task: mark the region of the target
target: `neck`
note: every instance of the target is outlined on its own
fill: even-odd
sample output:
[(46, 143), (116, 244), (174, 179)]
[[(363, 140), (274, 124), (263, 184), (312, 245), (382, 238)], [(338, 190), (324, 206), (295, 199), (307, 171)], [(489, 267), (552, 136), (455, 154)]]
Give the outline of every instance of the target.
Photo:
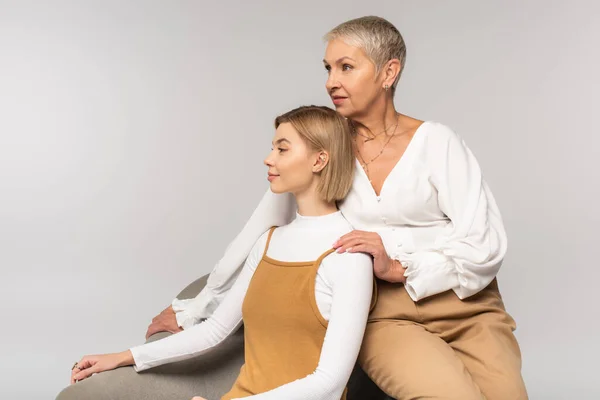
[(393, 127), (398, 121), (398, 114), (391, 99), (386, 101), (382, 101), (373, 105), (368, 112), (362, 115), (358, 115), (354, 118), (352, 120), (360, 134), (367, 137), (373, 137), (387, 129), (391, 129), (387, 133), (387, 135), (393, 134)]
[(298, 207), (298, 213), (303, 216), (321, 216), (330, 214), (338, 211), (335, 202), (327, 202), (320, 197), (315, 189), (312, 188), (302, 193), (296, 193), (295, 196)]

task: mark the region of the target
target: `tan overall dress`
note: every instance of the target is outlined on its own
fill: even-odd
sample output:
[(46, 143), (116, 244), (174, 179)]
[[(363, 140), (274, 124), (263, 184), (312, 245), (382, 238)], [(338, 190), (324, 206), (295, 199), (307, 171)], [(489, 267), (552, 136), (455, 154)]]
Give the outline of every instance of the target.
[[(323, 258), (332, 253), (333, 248), (322, 254), (316, 261), (304, 262), (284, 262), (273, 259), (266, 255), (272, 234), (275, 228), (271, 228), (263, 256), (252, 278), (243, 303), (242, 311), (244, 324), (245, 346), (245, 363), (231, 390), (221, 400), (246, 397), (268, 391), (313, 373), (317, 368), (328, 323), (321, 314), (317, 306), (315, 295), (315, 281), (318, 269)], [(341, 400), (346, 400), (345, 390)]]

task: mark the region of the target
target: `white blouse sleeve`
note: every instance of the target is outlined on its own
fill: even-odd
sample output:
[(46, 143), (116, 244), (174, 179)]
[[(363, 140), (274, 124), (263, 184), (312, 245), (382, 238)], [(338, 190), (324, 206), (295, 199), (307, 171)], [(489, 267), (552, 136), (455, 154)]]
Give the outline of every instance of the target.
[(373, 285), (372, 260), (368, 255), (361, 253), (348, 253), (340, 254), (334, 253), (323, 260), (327, 278), (331, 285), (332, 293), (332, 301), (329, 321), (318, 365), (313, 373), (305, 377), (289, 383), (267, 392), (243, 398), (257, 400), (324, 400), (339, 399), (342, 395), (357, 359), (365, 329), (371, 300)]
[(269, 189), (242, 230), (227, 247), (223, 256), (213, 269), (208, 278), (207, 285), (194, 299), (181, 300), (177, 299), (173, 300), (172, 305), (175, 312), (178, 325), (184, 329), (188, 329), (203, 319), (209, 317), (221, 302), (235, 281), (240, 270), (252, 246), (262, 234), (266, 232), (270, 227), (286, 225), (293, 219), (296, 209), (294, 197), (290, 194), (275, 194)]
[(434, 248), (403, 255), (404, 259), (398, 260), (405, 263), (406, 289), (414, 301), (449, 290), (453, 289), (459, 298), (464, 299), (482, 290), (495, 278), (507, 250), (507, 239), (501, 216), (493, 195), (483, 178), (480, 167), (475, 157), (461, 138), (447, 127), (440, 125), (428, 136), (427, 163), (430, 169), (432, 183), (438, 191), (438, 201), (440, 209), (451, 221), (445, 233), (436, 239)]
[(205, 353), (218, 346), (228, 337), (236, 331), (242, 322), (242, 304), (251, 279), (262, 257), (266, 244), (268, 232), (261, 236), (252, 249), (237, 280), (222, 302), (215, 311), (213, 315), (203, 322), (183, 331), (160, 340), (132, 348), (131, 350), (135, 363), (134, 369), (139, 372), (160, 365), (188, 359)]

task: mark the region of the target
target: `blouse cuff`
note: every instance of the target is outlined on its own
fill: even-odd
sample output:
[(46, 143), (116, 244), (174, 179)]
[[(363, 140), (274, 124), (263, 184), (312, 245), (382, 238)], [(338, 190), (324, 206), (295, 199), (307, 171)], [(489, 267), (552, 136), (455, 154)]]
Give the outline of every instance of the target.
[(172, 306), (173, 310), (176, 314), (176, 318), (178, 326), (184, 329), (188, 329), (196, 324), (196, 320), (189, 311), (189, 305), (195, 299), (182, 299), (184, 300), (177, 299), (172, 300)]
[(190, 328), (194, 326), (197, 322), (195, 318), (190, 315), (189, 312), (185, 311), (181, 311), (176, 313), (176, 319), (178, 326), (185, 330)]
[(433, 251), (429, 251), (406, 255), (406, 260), (400, 260), (406, 268), (405, 274), (406, 280), (405, 287), (412, 300), (415, 301), (459, 287), (459, 279), (457, 270), (454, 261), (447, 256), (441, 253)]
[(173, 309), (176, 313), (176, 317), (178, 325), (185, 330), (197, 324), (211, 315), (218, 306), (218, 296), (212, 293), (208, 287), (204, 287), (201, 291), (194, 299), (174, 299), (172, 302)]
[(148, 367), (144, 365), (143, 357), (143, 353), (141, 350), (142, 346), (137, 346), (129, 349), (132, 354), (134, 360), (134, 364), (133, 367), (136, 372), (140, 372), (146, 369), (148, 369)]

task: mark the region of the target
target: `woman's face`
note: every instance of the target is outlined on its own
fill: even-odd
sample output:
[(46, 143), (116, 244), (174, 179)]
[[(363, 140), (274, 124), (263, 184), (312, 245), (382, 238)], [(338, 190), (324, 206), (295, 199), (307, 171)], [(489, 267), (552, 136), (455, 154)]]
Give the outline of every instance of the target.
[(328, 74), (326, 88), (338, 112), (345, 117), (353, 119), (364, 116), (371, 107), (382, 95), (383, 78), (376, 72), (376, 68), (373, 62), (362, 49), (347, 44), (341, 40), (335, 39), (328, 43), (323, 61)]
[(315, 176), (314, 171), (318, 156), (318, 152), (311, 149), (293, 127), (290, 123), (282, 123), (276, 130), (272, 144), (273, 148), (271, 152), (264, 161), (265, 165), (268, 166), (268, 179), (270, 183), (271, 191), (275, 193), (300, 193), (310, 188)]

